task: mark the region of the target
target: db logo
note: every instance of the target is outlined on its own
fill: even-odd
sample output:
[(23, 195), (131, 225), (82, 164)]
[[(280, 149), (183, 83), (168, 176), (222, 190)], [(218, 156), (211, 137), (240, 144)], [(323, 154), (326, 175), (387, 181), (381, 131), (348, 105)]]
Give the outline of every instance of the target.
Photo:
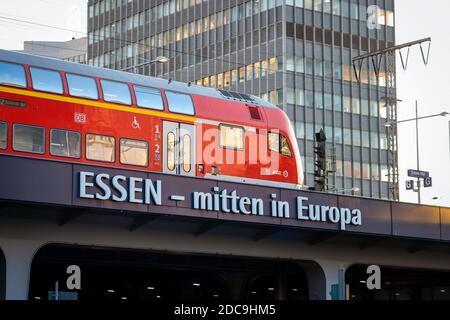
[(76, 113), (78, 112), (74, 113), (74, 122), (77, 123), (82, 123), (82, 124), (86, 123), (87, 119), (87, 118), (86, 114), (82, 113)]

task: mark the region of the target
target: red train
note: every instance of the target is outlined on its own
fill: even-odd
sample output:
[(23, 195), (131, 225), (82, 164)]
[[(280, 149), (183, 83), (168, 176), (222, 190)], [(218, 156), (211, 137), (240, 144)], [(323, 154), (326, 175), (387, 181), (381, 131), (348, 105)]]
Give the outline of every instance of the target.
[(0, 50), (0, 154), (113, 167), (266, 185), (297, 187), (303, 184), (303, 172), (300, 157), (291, 123), (283, 111), (265, 101), (254, 96), (107, 69), (99, 68), (38, 56)]

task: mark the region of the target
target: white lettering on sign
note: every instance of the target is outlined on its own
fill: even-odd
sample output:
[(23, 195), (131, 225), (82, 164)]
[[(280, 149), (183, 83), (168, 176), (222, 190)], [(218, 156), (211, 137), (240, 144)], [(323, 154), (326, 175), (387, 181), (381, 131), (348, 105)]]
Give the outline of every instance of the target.
[(226, 188), (220, 192), (218, 187), (214, 187), (213, 190), (214, 193), (196, 192), (193, 193), (193, 209), (216, 211), (222, 211), (222, 212), (239, 214), (240, 213), (248, 215), (263, 215), (263, 203), (262, 199), (237, 196), (237, 191), (235, 190), (229, 193)]
[[(112, 176), (105, 173), (96, 174), (92, 172), (80, 171), (79, 176), (79, 197), (86, 199), (109, 200), (117, 202), (125, 202), (149, 205), (162, 205), (162, 183), (160, 179), (155, 181), (139, 177), (128, 177), (121, 175)], [(360, 209), (343, 208), (335, 206), (308, 203), (308, 197), (298, 196), (291, 200), (285, 199), (278, 199), (279, 193), (272, 193), (269, 197), (269, 216), (274, 218), (295, 219), (302, 221), (338, 224), (339, 230), (346, 230), (348, 226), (362, 226), (362, 214)], [(192, 201), (191, 208), (198, 210), (259, 216), (265, 216), (264, 200), (260, 198), (239, 195), (237, 190), (228, 191), (215, 186), (208, 192), (192, 191)], [(182, 202), (189, 198), (182, 195), (168, 195), (168, 199)], [(296, 209), (296, 214), (292, 215), (290, 211)]]
[(341, 230), (345, 230), (347, 225), (353, 225), (358, 226), (362, 224), (361, 210), (355, 209), (332, 207), (320, 205), (308, 204), (310, 205), (305, 205), (304, 202), (308, 201), (308, 197), (297, 197), (297, 219), (301, 220), (310, 221), (324, 222), (339, 223)]
[[(146, 179), (133, 177), (127, 178), (121, 175), (115, 176), (111, 179), (110, 175), (103, 173), (95, 175), (94, 173), (81, 171), (79, 174), (79, 198), (106, 200), (112, 200), (118, 202), (123, 202), (127, 201), (132, 203), (162, 205), (161, 185), (161, 181), (158, 180), (154, 182), (150, 179)], [(90, 189), (94, 188), (94, 187), (101, 191), (99, 192), (92, 193)], [(92, 177), (91, 182), (87, 180)]]

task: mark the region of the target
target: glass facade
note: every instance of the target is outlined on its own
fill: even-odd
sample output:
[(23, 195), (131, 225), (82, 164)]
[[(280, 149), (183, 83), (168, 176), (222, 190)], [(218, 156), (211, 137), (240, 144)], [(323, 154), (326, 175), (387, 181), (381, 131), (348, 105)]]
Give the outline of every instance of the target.
[[(394, 0), (189, 0), (101, 0), (90, 0), (88, 8), (88, 64), (109, 68), (135, 70), (139, 73), (206, 86), (247, 93), (259, 96), (281, 107), (291, 120), (296, 133), (305, 171), (306, 185), (314, 186), (314, 133), (324, 127), (327, 137), (328, 155), (336, 159), (329, 162), (334, 172), (330, 174), (328, 183), (338, 190), (359, 189), (362, 196), (381, 198), (390, 198), (386, 174), (388, 168), (387, 135), (384, 126), (386, 114), (383, 98), (387, 96), (385, 65), (381, 65), (379, 76), (375, 75), (372, 64), (362, 64), (360, 83), (355, 78), (351, 62), (352, 57), (389, 46), (394, 45)], [(170, 58), (168, 63), (147, 63), (159, 56)], [(367, 10), (374, 5), (379, 6), (374, 20), (373, 10)]]

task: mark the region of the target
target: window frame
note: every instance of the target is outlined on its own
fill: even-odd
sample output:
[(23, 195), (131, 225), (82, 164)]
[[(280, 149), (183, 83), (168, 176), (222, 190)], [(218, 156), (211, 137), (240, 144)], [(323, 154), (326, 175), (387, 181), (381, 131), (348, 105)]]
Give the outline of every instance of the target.
[[(46, 152), (46, 128), (44, 127), (33, 125), (26, 124), (20, 123), (13, 123), (12, 134), (12, 150), (17, 152), (21, 152), (35, 154), (45, 154)], [(16, 150), (14, 147), (14, 140), (15, 135), (14, 132), (16, 125), (43, 129), (44, 132), (43, 137), (43, 151), (41, 152), (34, 152), (28, 151)]]
[[(118, 148), (119, 154), (119, 163), (125, 165), (135, 166), (140, 167), (147, 167), (149, 166), (150, 152), (150, 144), (149, 142), (145, 140), (141, 140), (123, 137), (122, 136), (119, 140), (119, 150)], [(142, 142), (146, 143), (147, 151), (146, 165), (142, 165), (127, 163), (122, 162), (121, 155), (122, 140), (130, 140), (138, 142)]]
[[(219, 135), (219, 146), (224, 149), (229, 149), (234, 150), (241, 151), (245, 150), (245, 128), (244, 126), (228, 124), (226, 123), (219, 123), (218, 129)], [(242, 148), (226, 146), (222, 144), (222, 141), (221, 128), (223, 126), (234, 128), (237, 128), (242, 129), (243, 133), (242, 138)]]
[(6, 143), (4, 148), (2, 148), (0, 146), (0, 150), (7, 150), (9, 145), (8, 142), (8, 123), (5, 121), (1, 121), (0, 119), (0, 124), (5, 124), (6, 130), (6, 141), (5, 139)]
[[(100, 92), (96, 77), (87, 76), (82, 74), (73, 73), (69, 72), (65, 72), (65, 78), (67, 85), (67, 92), (69, 96), (77, 98), (86, 99), (94, 101), (98, 101), (100, 98)], [(84, 96), (76, 96), (71, 94), (70, 92), (70, 88), (69, 81), (67, 77), (67, 75), (73, 75), (88, 78), (94, 80), (95, 85), (97, 94), (97, 99)]]
[[(32, 90), (52, 94), (64, 95), (66, 93), (64, 84), (64, 80), (60, 71), (58, 70), (53, 69), (44, 67), (29, 65), (28, 67), (31, 83), (30, 82)], [(59, 93), (37, 89), (34, 86), (32, 72), (33, 67), (35, 69), (39, 69), (49, 71), (58, 73), (59, 77), (61, 81), (62, 91), (62, 93)]]
[(16, 88), (25, 88), (25, 89), (29, 87), (29, 80), (27, 74), (26, 66), (22, 64), (8, 61), (4, 60), (0, 60), (0, 62), (5, 63), (21, 66), (23, 70), (25, 78), (25, 86), (16, 85), (12, 84), (8, 84), (0, 83), (0, 86), (4, 86)]
[[(195, 116), (196, 114), (196, 108), (191, 94), (186, 93), (177, 91), (169, 90), (164, 90), (164, 95), (166, 100), (167, 106), (167, 110), (172, 113), (184, 115), (189, 116)], [(174, 111), (170, 110), (170, 105), (169, 100), (167, 97), (167, 92), (172, 93), (185, 95), (189, 96), (190, 99), (192, 103), (193, 109), (193, 113), (191, 114), (179, 112)]]
[[(107, 163), (112, 163), (116, 162), (116, 139), (114, 136), (110, 136), (106, 135), (93, 133), (88, 132), (84, 135), (85, 141), (85, 159), (87, 160), (100, 162)], [(106, 137), (113, 138), (114, 140), (114, 151), (113, 153), (114, 157), (112, 161), (107, 161), (94, 159), (88, 158), (88, 144), (87, 139), (88, 135), (92, 135)]]
[[(83, 148), (82, 141), (83, 140), (82, 133), (78, 131), (73, 130), (69, 130), (60, 128), (51, 128), (49, 134), (49, 154), (52, 156), (65, 158), (76, 159), (81, 159), (82, 155)], [(68, 156), (56, 155), (51, 152), (52, 134), (52, 132), (55, 130), (78, 133), (80, 138), (80, 144), (79, 155), (78, 157)]]
[[(164, 111), (165, 111), (165, 105), (163, 97), (163, 95), (160, 89), (153, 87), (146, 86), (134, 84), (132, 84), (133, 92), (134, 95), (136, 100), (136, 105), (137, 107), (149, 110)], [(136, 92), (136, 87), (141, 87), (141, 88), (157, 90), (159, 92), (162, 104), (162, 109), (159, 109), (147, 107), (139, 105), (138, 98)], [(195, 109), (194, 110), (195, 112)]]
[[(133, 98), (132, 93), (130, 89), (129, 83), (113, 80), (102, 78), (99, 79), (101, 89), (102, 91), (102, 97), (104, 101), (104, 102), (111, 103), (119, 105), (132, 106), (133, 104)], [(109, 101), (105, 99), (105, 91), (102, 84), (102, 81), (114, 82), (115, 83), (126, 85), (130, 96), (130, 102), (129, 104), (120, 102), (118, 101)]]

